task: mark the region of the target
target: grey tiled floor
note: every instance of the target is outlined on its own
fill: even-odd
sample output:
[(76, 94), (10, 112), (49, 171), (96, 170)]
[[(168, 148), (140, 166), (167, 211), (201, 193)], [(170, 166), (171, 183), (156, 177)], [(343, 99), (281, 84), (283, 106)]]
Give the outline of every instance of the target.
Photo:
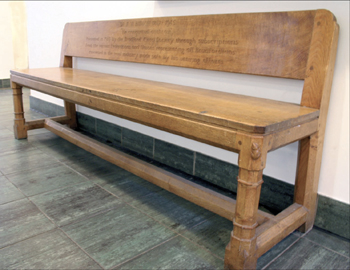
[[(204, 209), (186, 201), (86, 152), (45, 130), (30, 131), (27, 140), (14, 140), (12, 130), (12, 98), (10, 90), (0, 90), (0, 269), (22, 268), (27, 269), (196, 269), (222, 269), (225, 247), (229, 240), (232, 223)], [(258, 269), (349, 269), (350, 246), (348, 240), (316, 228), (306, 235), (295, 232), (259, 259)], [(26, 119), (43, 118), (40, 114), (29, 110), (28, 98), (29, 92), (24, 92)]]

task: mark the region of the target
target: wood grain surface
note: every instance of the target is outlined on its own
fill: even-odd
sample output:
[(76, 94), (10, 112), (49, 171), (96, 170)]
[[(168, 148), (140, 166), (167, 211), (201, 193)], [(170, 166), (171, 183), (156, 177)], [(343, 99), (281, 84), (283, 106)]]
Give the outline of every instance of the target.
[(300, 11), (298, 12), (285, 12), (209, 15), (135, 19), (112, 21), (70, 23), (66, 25), (64, 32), (63, 55), (132, 62), (185, 67), (240, 73), (252, 74), (300, 79), (304, 79), (310, 44), (315, 11)]
[(30, 69), (18, 71), (11, 71), (12, 74), (56, 86), (66, 88), (72, 91), (77, 92), (108, 99), (150, 110), (157, 111), (221, 126), (234, 129), (258, 133), (267, 133), (295, 126), (317, 118), (319, 113), (318, 109), (313, 109), (295, 104), (252, 97), (171, 84), (106, 74), (102, 73), (66, 68), (45, 68), (43, 69)]

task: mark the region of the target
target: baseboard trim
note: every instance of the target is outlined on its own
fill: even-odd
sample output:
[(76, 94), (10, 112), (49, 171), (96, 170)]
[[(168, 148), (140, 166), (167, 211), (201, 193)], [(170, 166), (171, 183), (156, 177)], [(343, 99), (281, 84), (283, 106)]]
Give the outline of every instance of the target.
[(10, 79), (0, 79), (0, 89), (7, 89), (11, 87)]

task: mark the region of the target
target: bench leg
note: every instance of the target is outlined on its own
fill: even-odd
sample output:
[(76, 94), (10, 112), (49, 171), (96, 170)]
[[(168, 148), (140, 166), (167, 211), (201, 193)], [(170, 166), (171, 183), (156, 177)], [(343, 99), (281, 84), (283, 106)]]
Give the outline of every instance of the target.
[(252, 157), (252, 152), (247, 150), (245, 154), (241, 151), (239, 159), (239, 171), (237, 193), (235, 218), (233, 224), (235, 225), (231, 235), (230, 243), (227, 245), (225, 255), (225, 269), (256, 269), (257, 261), (257, 247), (256, 242), (257, 240), (255, 231), (258, 225), (257, 220), (257, 214), (260, 197), (261, 186), (262, 182), (263, 168), (256, 170), (264, 164), (265, 164), (266, 155), (262, 156), (258, 158)]
[(17, 85), (16, 83), (12, 83), (13, 96), (14, 106), (14, 112), (15, 116), (14, 123), (14, 135), (16, 139), (26, 139), (27, 137), (27, 130), (25, 126), (25, 122), (23, 106), (23, 99), (22, 86)]
[(323, 140), (319, 139), (319, 134), (318, 132), (304, 139), (299, 142), (299, 153), (297, 171), (295, 187), (294, 202), (304, 206), (308, 209), (309, 213), (307, 217), (306, 223), (299, 229), (302, 232), (306, 232), (312, 229), (315, 220), (317, 207), (317, 200), (318, 184), (319, 180), (320, 170), (322, 155), (322, 146)]
[(70, 120), (69, 121), (68, 126), (73, 129), (76, 129), (77, 127), (76, 110), (75, 104), (67, 101), (64, 101), (65, 112), (66, 116), (68, 116)]

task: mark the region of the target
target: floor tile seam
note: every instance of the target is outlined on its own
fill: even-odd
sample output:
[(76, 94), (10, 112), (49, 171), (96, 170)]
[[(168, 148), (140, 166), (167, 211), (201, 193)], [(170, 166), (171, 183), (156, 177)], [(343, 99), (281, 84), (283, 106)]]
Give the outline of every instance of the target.
[(13, 203), (20, 200), (27, 198), (28, 197), (24, 197), (20, 198), (9, 201), (2, 203), (0, 203), (0, 206), (3, 206), (10, 203)]
[(336, 254), (346, 258), (349, 259), (350, 259), (350, 257), (349, 257), (334, 250), (327, 247), (312, 240), (305, 237), (304, 239), (316, 245), (328, 250), (334, 252), (332, 253), (336, 253)]
[[(7, 176), (8, 175), (3, 175), (11, 184), (15, 186), (15, 188), (25, 197), (20, 199), (19, 199), (12, 201), (10, 201), (12, 202), (20, 200), (25, 198), (28, 199), (31, 203), (31, 199), (30, 201), (28, 197), (29, 196), (26, 196), (22, 190), (18, 188), (18, 186), (10, 180)], [(4, 205), (11, 202), (8, 202), (7, 203), (1, 204), (0, 205)], [(36, 206), (35, 203), (34, 205)]]
[(32, 169), (26, 170), (20, 170), (15, 172), (11, 172), (7, 173), (3, 172), (4, 175), (9, 175), (14, 174), (18, 172), (27, 172), (36, 171), (40, 169), (44, 168), (48, 166), (50, 166), (54, 164), (57, 164), (55, 163), (50, 163), (52, 164), (40, 165)]
[[(38, 195), (41, 195), (52, 192), (69, 187), (72, 187), (86, 182), (83, 182), (77, 183), (62, 187), (53, 189), (48, 191), (46, 191), (31, 195), (26, 195), (14, 182), (10, 180), (7, 176), (11, 174), (4, 175), (4, 177), (12, 184), (22, 193), (25, 198), (29, 199)], [(5, 202), (4, 204), (0, 204), (1, 205), (7, 204)], [(31, 199), (30, 201), (32, 202)], [(22, 197), (21, 199), (23, 199)], [(18, 200), (20, 200), (19, 198)], [(16, 201), (15, 199), (14, 201)]]
[[(21, 146), (18, 148), (4, 150), (1, 153), (0, 157), (3, 157), (11, 155), (19, 154), (20, 152), (27, 151), (37, 151), (37, 149), (35, 148), (29, 149), (33, 146), (29, 145), (24, 145), (26, 146)], [(15, 173), (13, 172), (9, 173), (6, 174), (8, 174)], [(16, 140), (14, 137), (13, 140)], [(31, 169), (29, 170), (33, 170), (35, 169)], [(25, 171), (27, 171), (26, 169)]]
[(151, 251), (168, 242), (180, 236), (178, 235), (174, 235), (176, 236), (171, 237), (168, 239), (148, 249), (138, 254), (133, 257), (128, 259), (125, 261), (108, 269), (112, 270), (129, 262)]
[(267, 268), (268, 267), (273, 263), (285, 253), (295, 244), (299, 241), (300, 241), (301, 237), (299, 237), (294, 241), (286, 248), (273, 259), (263, 267), (262, 268), (261, 270), (266, 270)]
[(57, 191), (62, 189), (66, 189), (67, 188), (76, 186), (83, 183), (87, 183), (83, 181), (82, 181), (74, 184), (69, 184), (62, 187), (57, 188), (50, 190), (41, 192), (36, 194), (30, 195), (26, 195), (26, 197), (31, 198), (39, 195), (43, 195), (48, 193)]
[(106, 209), (101, 210), (96, 212), (92, 214), (89, 214), (83, 217), (66, 224), (60, 225), (58, 224), (51, 218), (38, 206), (29, 198), (26, 198), (35, 205), (43, 215), (49, 219), (55, 226), (56, 227), (63, 230), (62, 228), (66, 226), (71, 225), (76, 223), (81, 222), (90, 218), (110, 211), (118, 208), (119, 204), (113, 207)]
[(58, 226), (45, 212), (39, 207), (38, 206), (38, 205), (33, 202), (28, 196), (27, 198), (34, 206), (35, 204), (35, 206), (46, 218), (58, 228)]
[[(22, 170), (6, 173), (2, 171), (3, 174), (6, 175), (14, 174), (20, 172), (26, 172), (35, 171), (39, 169), (44, 168), (48, 166), (50, 166), (54, 164), (56, 164), (59, 162), (52, 162), (54, 163), (43, 165), (37, 165), (35, 168)], [(30, 150), (28, 151), (33, 151), (38, 150), (36, 149), (34, 150)], [(49, 157), (46, 153), (45, 155)], [(26, 150), (28, 149), (23, 149)]]
[(59, 162), (60, 163), (66, 167), (73, 171), (84, 178), (90, 182), (94, 183), (95, 184), (89, 177), (83, 174), (76, 170), (72, 167), (68, 165), (68, 164), (61, 160), (57, 159)]
[(30, 239), (41, 235), (44, 234), (55, 231), (56, 230), (60, 228), (57, 227), (55, 227), (51, 229), (46, 231), (35, 234), (20, 240), (13, 243), (12, 243), (0, 248), (0, 252), (1, 250), (14, 245)]
[(135, 206), (134, 206), (122, 199), (122, 197), (119, 197), (110, 191), (106, 189), (102, 186), (96, 183), (94, 184), (98, 186), (107, 192), (113, 196), (114, 196), (119, 199), (120, 199), (123, 204), (127, 205), (132, 208), (145, 215), (153, 220), (157, 223), (166, 228), (170, 230), (176, 234), (179, 235), (179, 233), (172, 228), (164, 224), (148, 214), (144, 212)]
[(102, 268), (100, 269), (106, 269), (98, 262), (83, 248), (75, 241), (65, 232), (62, 228), (58, 227), (59, 230), (66, 235), (66, 237), (70, 239), (78, 248), (82, 251), (92, 260), (98, 265)]
[(197, 246), (199, 248), (207, 253), (208, 253), (213, 256), (223, 261), (224, 261), (224, 258), (221, 257), (211, 251), (203, 246), (202, 246), (194, 241), (185, 236), (181, 234), (178, 235), (185, 239)]

